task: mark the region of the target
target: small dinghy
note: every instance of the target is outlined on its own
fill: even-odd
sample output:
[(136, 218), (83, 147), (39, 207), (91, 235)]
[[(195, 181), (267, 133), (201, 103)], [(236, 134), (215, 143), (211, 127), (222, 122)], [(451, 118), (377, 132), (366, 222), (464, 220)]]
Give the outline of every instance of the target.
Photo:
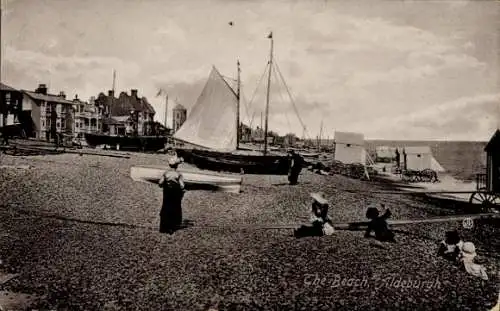
[[(187, 190), (207, 190), (227, 192), (236, 193), (240, 193), (242, 181), (242, 177), (215, 174), (202, 172), (179, 169), (178, 171), (183, 175), (184, 180)], [(166, 166), (132, 166), (130, 172), (130, 176), (134, 181), (138, 181), (154, 183), (158, 183), (163, 173), (170, 168)]]

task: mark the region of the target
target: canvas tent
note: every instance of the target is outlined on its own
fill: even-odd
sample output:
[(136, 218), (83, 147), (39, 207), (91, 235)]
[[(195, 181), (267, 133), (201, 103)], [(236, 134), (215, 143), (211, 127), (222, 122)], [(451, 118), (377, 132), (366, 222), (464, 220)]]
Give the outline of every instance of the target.
[(410, 147), (412, 146), (402, 148), (403, 150), (401, 158), (402, 163), (402, 167), (408, 170), (420, 170), (431, 169), (437, 172), (445, 172), (445, 170), (433, 156), (430, 146), (422, 146)]
[(376, 157), (377, 161), (392, 160), (396, 155), (396, 147), (382, 146), (377, 146), (376, 149)]
[(366, 164), (367, 155), (364, 144), (365, 144), (364, 138), (363, 134), (347, 132), (336, 132), (334, 137), (335, 147), (335, 160), (342, 162), (346, 164), (350, 164), (357, 163)]

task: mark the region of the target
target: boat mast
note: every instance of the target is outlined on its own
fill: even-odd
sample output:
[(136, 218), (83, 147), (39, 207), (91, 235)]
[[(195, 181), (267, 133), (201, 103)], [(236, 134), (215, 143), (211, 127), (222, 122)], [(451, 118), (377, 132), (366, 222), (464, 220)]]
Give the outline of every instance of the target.
[(273, 52), (273, 39), (272, 32), (271, 32), (268, 37), (271, 41), (270, 51), (269, 68), (268, 83), (267, 87), (266, 108), (265, 124), (264, 139), (264, 155), (268, 154), (267, 153), (267, 146), (268, 128), (268, 124), (269, 104), (270, 89), (271, 77), (272, 68)]
[(166, 100), (165, 113), (164, 115), (165, 121), (164, 123), (166, 131), (168, 129), (167, 125), (168, 107), (168, 94), (166, 94)]
[(240, 67), (240, 63), (238, 59), (237, 64), (237, 108), (236, 127), (236, 136), (237, 134), (236, 141), (236, 149), (239, 149), (240, 137), (240, 71), (241, 73)]
[(323, 120), (321, 121), (320, 130), (318, 142), (318, 152), (322, 151), (321, 150), (321, 142), (322, 138), (323, 124)]

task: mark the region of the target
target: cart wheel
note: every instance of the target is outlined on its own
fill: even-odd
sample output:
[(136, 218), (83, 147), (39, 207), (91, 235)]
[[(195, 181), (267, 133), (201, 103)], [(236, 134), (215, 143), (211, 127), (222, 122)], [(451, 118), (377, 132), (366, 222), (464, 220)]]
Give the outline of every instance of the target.
[(483, 208), (484, 208), (488, 211), (497, 210), (500, 208), (500, 196), (496, 194), (486, 192), (482, 192), (480, 191), (478, 192), (474, 192), (471, 196), (469, 202), (472, 204), (481, 204)]

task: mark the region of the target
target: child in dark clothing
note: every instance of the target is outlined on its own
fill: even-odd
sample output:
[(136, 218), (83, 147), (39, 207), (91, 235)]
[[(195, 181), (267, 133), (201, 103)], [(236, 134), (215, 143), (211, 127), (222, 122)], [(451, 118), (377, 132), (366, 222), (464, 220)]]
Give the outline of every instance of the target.
[(440, 247), (438, 251), (438, 256), (441, 256), (449, 260), (453, 261), (457, 261), (459, 257), (460, 253), (462, 249), (463, 243), (458, 232), (455, 230), (446, 232), (446, 236), (444, 240), (440, 243)]
[[(391, 215), (390, 209), (386, 209), (385, 213), (381, 216), (379, 216), (379, 211), (376, 207), (372, 207), (367, 209), (366, 216), (370, 221), (367, 229), (365, 233), (365, 237), (367, 238), (371, 236), (371, 232), (374, 231), (375, 235), (375, 239), (381, 242), (395, 242), (394, 234), (388, 227), (387, 220)], [(382, 208), (386, 208), (384, 204), (381, 204)]]

